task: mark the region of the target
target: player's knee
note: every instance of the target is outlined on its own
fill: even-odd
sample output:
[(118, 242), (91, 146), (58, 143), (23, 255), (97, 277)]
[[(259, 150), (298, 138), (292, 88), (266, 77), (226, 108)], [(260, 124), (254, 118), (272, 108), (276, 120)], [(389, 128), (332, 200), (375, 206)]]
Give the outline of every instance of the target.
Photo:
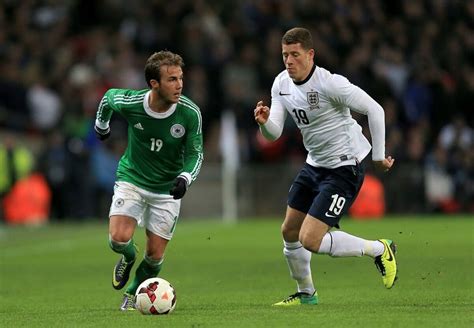
[(133, 236), (136, 224), (135, 219), (124, 216), (114, 215), (110, 217), (109, 226), (109, 233), (112, 239), (113, 240), (121, 243), (128, 242)]
[(304, 248), (314, 253), (318, 253), (321, 242), (321, 239), (314, 236), (308, 233), (301, 231), (299, 235), (299, 239)]
[(152, 249), (148, 249), (146, 252), (146, 257), (153, 261), (157, 262), (162, 261), (162, 260), (164, 256), (164, 250)]
[(120, 240), (115, 239), (113, 235), (109, 233), (109, 237), (108, 242), (109, 246), (114, 252), (121, 253), (124, 251), (131, 241), (131, 238), (127, 239), (129, 240), (124, 239)]
[(312, 252), (317, 252), (317, 250), (315, 250), (312, 244), (311, 240), (304, 235), (300, 235), (299, 239), (304, 248)]
[(119, 243), (126, 243), (131, 240), (132, 236), (132, 235), (124, 231), (111, 231), (109, 232), (111, 241)]
[(150, 243), (150, 241), (147, 245), (147, 250), (146, 248), (145, 256), (155, 261), (159, 261), (164, 257), (165, 247), (164, 247), (161, 245), (154, 243)]
[(298, 240), (299, 230), (292, 226), (287, 224), (284, 222), (281, 227), (281, 232), (284, 239), (284, 240), (289, 241), (294, 241)]

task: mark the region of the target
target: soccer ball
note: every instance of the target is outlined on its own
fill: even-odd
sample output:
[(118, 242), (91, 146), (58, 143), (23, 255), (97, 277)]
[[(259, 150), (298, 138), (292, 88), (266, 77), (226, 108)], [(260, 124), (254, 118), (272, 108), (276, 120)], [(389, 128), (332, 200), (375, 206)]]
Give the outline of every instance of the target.
[(176, 303), (176, 292), (170, 283), (164, 279), (155, 277), (156, 278), (150, 278), (141, 283), (137, 289), (135, 297), (135, 306), (142, 314), (151, 315), (169, 314), (175, 309)]

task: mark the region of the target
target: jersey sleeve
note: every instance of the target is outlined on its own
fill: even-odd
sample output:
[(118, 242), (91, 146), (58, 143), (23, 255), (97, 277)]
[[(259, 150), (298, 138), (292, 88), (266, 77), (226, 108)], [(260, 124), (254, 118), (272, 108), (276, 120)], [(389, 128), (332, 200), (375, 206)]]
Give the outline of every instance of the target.
[(113, 111), (118, 110), (117, 106), (113, 103), (113, 96), (117, 93), (118, 89), (109, 89), (104, 95), (99, 103), (96, 115), (96, 119), (95, 124), (98, 127), (102, 129), (106, 129), (109, 127), (109, 123), (113, 113)]
[(202, 123), (202, 119), (200, 111), (196, 109), (191, 110), (191, 111), (185, 144), (184, 157), (184, 165), (183, 172), (179, 176), (184, 178), (188, 181), (188, 186), (194, 181), (195, 181), (200, 171), (204, 155), (203, 152)]
[(334, 74), (328, 81), (326, 88), (327, 94), (338, 103), (368, 117), (369, 126), (372, 142), (372, 160), (377, 161), (383, 160), (385, 157), (385, 120), (383, 108), (372, 98), (367, 93), (357, 86), (349, 82), (348, 79), (340, 75)]
[(274, 82), (272, 87), (271, 94), (271, 99), (270, 114), (269, 118), (266, 123), (260, 126), (260, 130), (263, 136), (267, 139), (273, 141), (277, 139), (281, 136), (286, 118), (287, 112), (279, 98), (283, 97), (280, 94), (281, 89), (278, 77)]

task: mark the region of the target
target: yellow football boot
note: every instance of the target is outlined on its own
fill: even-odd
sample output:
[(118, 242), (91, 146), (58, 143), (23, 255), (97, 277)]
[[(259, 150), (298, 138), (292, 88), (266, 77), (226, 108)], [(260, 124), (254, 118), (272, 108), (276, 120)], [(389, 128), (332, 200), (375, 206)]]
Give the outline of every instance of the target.
[(396, 246), (394, 242), (390, 240), (386, 239), (380, 239), (379, 241), (384, 244), (384, 252), (379, 256), (375, 257), (375, 264), (377, 268), (382, 275), (382, 279), (385, 287), (388, 289), (392, 288), (394, 284), (397, 279), (397, 265), (395, 257), (396, 250)]

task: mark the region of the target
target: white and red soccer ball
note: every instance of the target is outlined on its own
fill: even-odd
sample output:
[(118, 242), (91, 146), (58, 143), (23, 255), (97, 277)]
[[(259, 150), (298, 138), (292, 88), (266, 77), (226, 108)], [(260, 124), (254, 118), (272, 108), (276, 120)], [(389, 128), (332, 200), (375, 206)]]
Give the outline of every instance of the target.
[(156, 278), (150, 278), (141, 283), (137, 289), (135, 297), (135, 306), (137, 310), (146, 315), (154, 315), (169, 314), (175, 309), (176, 303), (176, 292), (170, 283), (164, 279), (155, 277)]

